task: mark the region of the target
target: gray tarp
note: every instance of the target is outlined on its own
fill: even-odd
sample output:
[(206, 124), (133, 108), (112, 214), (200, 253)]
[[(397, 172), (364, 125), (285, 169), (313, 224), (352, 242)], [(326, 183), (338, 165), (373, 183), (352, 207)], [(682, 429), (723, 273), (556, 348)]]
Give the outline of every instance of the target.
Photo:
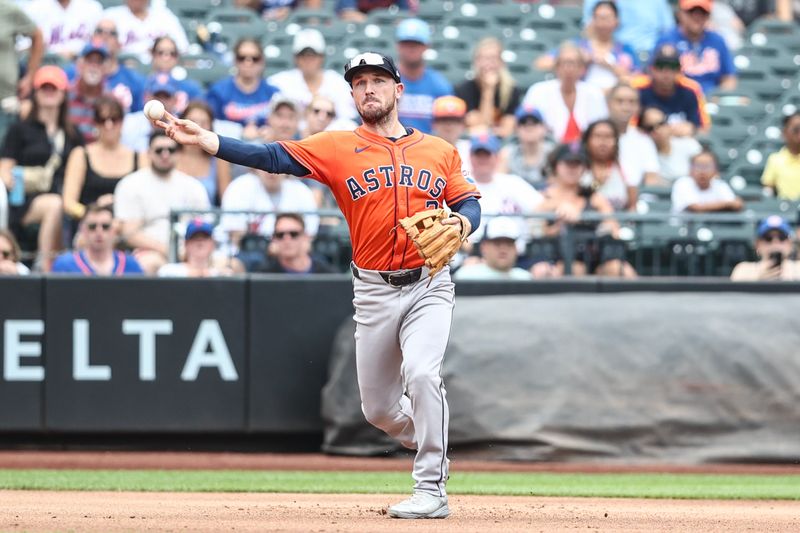
[[(443, 371), (450, 408), (450, 443), (460, 457), (564, 461), (607, 460), (690, 463), (736, 461), (796, 461), (800, 459), (800, 295), (707, 293), (623, 293), (602, 295), (567, 294), (478, 297), (459, 297)], [(324, 450), (332, 453), (373, 454), (397, 449), (395, 442), (367, 424), (361, 413), (355, 374), (353, 325), (350, 321), (341, 327), (331, 358), (329, 380), (323, 390), (322, 407), (325, 424)]]

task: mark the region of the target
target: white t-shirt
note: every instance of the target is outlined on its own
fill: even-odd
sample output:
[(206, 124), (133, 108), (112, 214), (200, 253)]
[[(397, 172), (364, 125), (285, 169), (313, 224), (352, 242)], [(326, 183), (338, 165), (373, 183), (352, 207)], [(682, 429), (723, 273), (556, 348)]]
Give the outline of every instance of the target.
[(624, 134), (620, 136), (619, 151), (620, 163), (624, 170), (627, 183), (632, 186), (639, 187), (642, 183), (645, 173), (659, 173), (658, 153), (654, 141), (635, 127), (629, 126)]
[(148, 236), (167, 244), (170, 237), (169, 214), (172, 209), (190, 209), (207, 210), (210, 206), (208, 196), (204, 186), (197, 179), (174, 169), (168, 178), (162, 178), (154, 174), (150, 168), (143, 168), (123, 178), (118, 184), (114, 193), (114, 209), (116, 218), (127, 221), (140, 221), (144, 223), (142, 231)]
[[(522, 178), (511, 174), (496, 173), (491, 182), (483, 183), (473, 180), (481, 195), (479, 202), (481, 209), (482, 215), (500, 215), (529, 214), (534, 213), (537, 207), (543, 200), (543, 195)], [(518, 250), (524, 243), (525, 237), (528, 233), (525, 219), (519, 217), (520, 233), (523, 237), (518, 242)], [(486, 225), (485, 217), (481, 223), (481, 229), (474, 232), (470, 238), (470, 242), (478, 242), (483, 236)]]
[[(317, 211), (317, 206), (313, 194), (310, 188), (295, 178), (284, 178), (280, 193), (276, 195), (269, 195), (258, 175), (247, 173), (233, 180), (226, 190), (222, 198), (221, 205), (222, 210), (265, 211), (302, 213)], [(220, 227), (227, 232), (247, 232), (249, 224), (256, 225), (260, 234), (265, 235), (271, 235), (273, 231), (275, 222), (275, 215), (248, 215), (226, 214), (221, 218)], [(304, 219), (307, 233), (312, 236), (316, 235), (319, 225), (319, 217), (315, 215), (305, 215)]]
[(116, 23), (121, 47), (120, 53), (136, 54), (145, 64), (150, 62), (150, 50), (155, 39), (162, 36), (169, 36), (174, 40), (181, 55), (186, 52), (189, 44), (184, 30), (179, 20), (169, 8), (153, 5), (149, 6), (146, 18), (142, 20), (135, 16), (126, 5), (107, 8), (103, 15)]
[(25, 12), (39, 28), (42, 32), (46, 52), (78, 55), (92, 36), (95, 28), (103, 13), (103, 6), (97, 0), (71, 0), (65, 9), (57, 0), (34, 0), (22, 6)]
[[(553, 79), (536, 83), (529, 88), (523, 100), (523, 105), (530, 105), (539, 110), (543, 117), (545, 125), (549, 128), (555, 141), (560, 141), (564, 136), (568, 123), (570, 114), (561, 94), (561, 82), (557, 79)], [(576, 100), (573, 110), (574, 117), (579, 128), (583, 132), (592, 122), (609, 117), (605, 96), (601, 90), (580, 80), (576, 85)]]
[(670, 142), (670, 154), (658, 154), (658, 158), (661, 176), (665, 179), (672, 182), (682, 177), (689, 175), (691, 158), (700, 152), (702, 148), (699, 142), (691, 137), (671, 137)]
[(458, 280), (532, 280), (531, 274), (523, 269), (515, 267), (508, 271), (500, 271), (495, 269), (484, 263), (466, 265), (458, 269), (455, 273), (453, 277)]
[[(182, 278), (189, 277), (189, 271), (188, 264), (184, 263), (169, 263), (160, 267), (157, 273), (158, 277), (173, 277)], [(215, 268), (212, 267), (208, 269), (209, 277), (220, 277), (226, 275)]]
[[(353, 120), (357, 119), (357, 112), (352, 98), (350, 94), (351, 89), (349, 85), (340, 74), (329, 69), (324, 71), (322, 83), (317, 94), (330, 98), (334, 103), (337, 116), (336, 120), (342, 119)], [(311, 102), (313, 95), (298, 68), (278, 72), (267, 79), (268, 83), (278, 88), (283, 95), (293, 100), (299, 105), (301, 117), (305, 107)]]
[(736, 198), (735, 194), (727, 183), (718, 178), (712, 179), (709, 188), (705, 190), (701, 190), (697, 185), (696, 181), (690, 176), (686, 176), (678, 179), (673, 185), (671, 195), (672, 207), (672, 211), (676, 213), (685, 211), (688, 206), (695, 204), (702, 204), (723, 201), (731, 201)]

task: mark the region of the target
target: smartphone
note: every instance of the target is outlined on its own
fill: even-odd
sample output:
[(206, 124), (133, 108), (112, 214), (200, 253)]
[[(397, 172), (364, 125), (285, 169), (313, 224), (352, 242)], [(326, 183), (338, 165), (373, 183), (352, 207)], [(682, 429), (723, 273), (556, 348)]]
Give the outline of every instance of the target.
[(771, 264), (774, 267), (778, 267), (782, 264), (783, 260), (783, 256), (782, 252), (778, 251), (777, 251), (770, 253), (769, 257)]

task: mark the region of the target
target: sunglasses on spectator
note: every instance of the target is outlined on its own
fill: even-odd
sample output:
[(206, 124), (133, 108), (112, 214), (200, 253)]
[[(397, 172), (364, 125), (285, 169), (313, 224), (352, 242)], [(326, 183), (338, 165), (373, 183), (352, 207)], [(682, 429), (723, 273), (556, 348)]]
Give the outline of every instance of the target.
[(776, 240), (781, 241), (779, 242), (784, 242), (788, 240), (788, 236), (783, 233), (770, 233), (763, 236), (762, 239), (766, 242), (770, 243)]
[(107, 116), (103, 117), (95, 116), (94, 120), (98, 124), (104, 124), (109, 121), (115, 124), (122, 122), (123, 118), (122, 116)]
[(651, 133), (660, 127), (668, 124), (667, 120), (666, 119), (659, 122), (653, 124), (643, 125), (641, 127), (642, 130), (647, 133)]
[(172, 146), (174, 147), (163, 147), (155, 148), (153, 151), (158, 155), (162, 155), (166, 152), (167, 152), (171, 155), (176, 153), (178, 149), (179, 148)]
[(95, 36), (96, 35), (106, 35), (115, 37), (118, 36), (118, 31), (115, 29), (96, 28), (94, 31)]
[(281, 241), (284, 237), (288, 236), (293, 239), (297, 239), (301, 235), (300, 231), (293, 230), (291, 231), (278, 231), (274, 232), (274, 238)]
[(716, 167), (717, 166), (712, 163), (704, 163), (700, 164), (693, 164), (691, 165), (692, 169), (699, 171), (704, 171), (711, 172), (716, 171)]
[(312, 112), (315, 114), (325, 114), (330, 118), (334, 118), (335, 116), (335, 111), (319, 108), (312, 108)]
[(654, 68), (664, 70), (670, 70), (679, 71), (681, 68), (679, 61), (656, 61), (654, 64)]
[(108, 231), (111, 229), (112, 225), (111, 223), (89, 223), (85, 225), (89, 231), (94, 231), (99, 227), (104, 231)]
[(241, 55), (237, 54), (236, 57), (236, 61), (240, 63), (250, 60), (249, 61), (256, 63), (261, 61), (263, 57), (262, 55)]
[(8, 250), (0, 250), (0, 257), (5, 260), (8, 260), (12, 258), (12, 251)]
[(789, 132), (794, 135), (800, 135), (800, 125), (797, 125), (790, 129)]
[(176, 57), (179, 55), (178, 54), (177, 50), (171, 49), (158, 49), (156, 50), (155, 51), (155, 55), (164, 56)]

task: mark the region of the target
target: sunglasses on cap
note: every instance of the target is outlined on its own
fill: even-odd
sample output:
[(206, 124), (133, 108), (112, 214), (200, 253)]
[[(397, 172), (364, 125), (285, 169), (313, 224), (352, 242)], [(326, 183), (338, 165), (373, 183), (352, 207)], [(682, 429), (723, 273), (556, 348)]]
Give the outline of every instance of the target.
[(273, 233), (274, 239), (281, 240), (288, 235), (292, 239), (297, 239), (301, 234), (301, 232), (296, 230), (289, 231), (277, 231)]
[(108, 231), (111, 229), (112, 225), (111, 223), (89, 223), (85, 225), (89, 231), (95, 231), (99, 227), (104, 231)]
[(368, 65), (375, 66), (384, 66), (384, 58), (380, 54), (373, 52), (365, 52), (352, 57), (345, 67), (345, 70), (349, 70), (356, 66), (364, 66)]

